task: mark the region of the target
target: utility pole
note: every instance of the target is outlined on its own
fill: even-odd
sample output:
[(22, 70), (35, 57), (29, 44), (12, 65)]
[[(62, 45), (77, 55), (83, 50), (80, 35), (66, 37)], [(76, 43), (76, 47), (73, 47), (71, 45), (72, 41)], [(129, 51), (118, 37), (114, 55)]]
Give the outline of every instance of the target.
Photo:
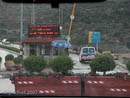
[(32, 14), (33, 18), (32, 19), (32, 23), (34, 26), (35, 22), (35, 3), (34, 5), (35, 1), (36, 0), (33, 0), (33, 6), (32, 11), (33, 9)]
[(22, 42), (23, 30), (23, 3), (21, 3), (21, 7), (20, 16), (20, 26), (21, 30), (20, 35), (20, 56), (23, 56), (23, 46)]
[(63, 17), (64, 12), (63, 11), (63, 7), (61, 7), (61, 18), (62, 30), (62, 34), (63, 32), (64, 20), (64, 15)]
[(96, 43), (96, 48), (98, 53), (98, 43)]
[(63, 30), (62, 17), (62, 10), (59, 6), (59, 26), (61, 34), (63, 34)]

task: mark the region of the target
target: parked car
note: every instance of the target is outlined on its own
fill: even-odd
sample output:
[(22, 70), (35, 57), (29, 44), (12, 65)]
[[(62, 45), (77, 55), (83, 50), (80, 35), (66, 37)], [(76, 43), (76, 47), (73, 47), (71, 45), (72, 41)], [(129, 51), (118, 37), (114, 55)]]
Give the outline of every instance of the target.
[(86, 47), (82, 47), (80, 52), (79, 59), (80, 62), (89, 61), (90, 61), (96, 57), (96, 52), (95, 47), (88, 46)]
[(115, 54), (110, 51), (103, 51), (102, 54), (104, 56), (113, 56), (114, 60), (118, 60), (119, 59), (119, 55)]
[(111, 56), (111, 53), (113, 52), (109, 51), (102, 51), (102, 56)]

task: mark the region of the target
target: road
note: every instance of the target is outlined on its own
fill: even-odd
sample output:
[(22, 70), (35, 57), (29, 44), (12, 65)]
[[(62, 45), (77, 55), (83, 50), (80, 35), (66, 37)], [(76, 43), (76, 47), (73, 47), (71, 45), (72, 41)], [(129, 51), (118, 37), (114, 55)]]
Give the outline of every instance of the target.
[[(69, 56), (71, 57), (75, 64), (73, 69), (72, 72), (77, 73), (89, 73), (91, 70), (89, 64), (85, 62), (86, 63), (80, 63), (79, 60), (79, 55), (75, 54), (70, 54)], [(117, 60), (115, 61), (117, 65), (116, 68), (112, 71), (110, 71), (106, 73), (110, 73), (113, 72), (111, 73), (120, 72), (128, 72), (126, 66), (125, 68), (125, 64), (124, 66), (119, 60)], [(1, 55), (0, 55), (2, 58), (1, 70), (5, 70), (4, 61), (5, 63), (5, 57), (7, 54), (11, 54), (15, 56), (14, 57), (18, 56), (19, 55), (12, 52), (6, 50), (0, 49), (0, 51)]]
[[(70, 54), (69, 56), (71, 57), (75, 64), (75, 65), (72, 71), (73, 72), (78, 74), (79, 73), (83, 73), (81, 74), (85, 73), (85, 74), (90, 72), (91, 70), (88, 63), (84, 62), (86, 63), (80, 63), (79, 60), (79, 55), (75, 54)], [(128, 71), (124, 64), (121, 63), (120, 60), (115, 60), (116, 64), (117, 65), (113, 71), (105, 72), (107, 73), (105, 74), (110, 73), (123, 72), (128, 73)], [(96, 73), (103, 74), (102, 72), (98, 72)]]
[[(71, 57), (75, 64), (73, 69), (72, 72), (76, 73), (74, 74), (81, 73), (89, 73), (91, 70), (88, 63), (80, 63), (79, 60), (79, 56), (75, 54), (70, 54), (69, 56)], [(13, 84), (11, 84), (11, 80), (10, 82), (9, 78), (3, 78), (1, 75), (0, 78), (0, 84), (1, 82), (0, 87), (0, 93), (14, 93), (15, 92), (15, 88)], [(8, 51), (1, 49), (0, 50), (0, 51), (2, 59), (2, 65), (1, 63), (2, 67), (1, 65), (2, 70), (5, 70), (4, 64), (5, 60), (4, 59), (7, 54), (11, 54), (15, 56), (16, 58), (17, 54), (11, 53)], [(118, 61), (116, 61), (117, 65), (115, 69), (112, 71), (106, 73), (115, 72), (120, 72), (118, 71), (124, 72), (128, 72), (126, 68), (125, 68), (123, 64), (122, 64)]]
[(75, 54), (70, 54), (69, 56), (71, 57), (75, 64), (72, 71), (74, 73), (83, 73), (81, 74), (85, 73), (89, 73), (91, 70), (88, 63), (80, 63), (79, 60), (79, 56)]
[[(0, 93), (14, 93), (15, 91), (15, 87), (14, 86), (9, 79), (10, 78), (3, 78), (0, 74)], [(4, 65), (5, 60), (5, 56), (8, 54), (10, 54), (14, 55), (15, 58), (16, 56), (18, 55), (14, 53), (0, 48), (0, 55), (2, 58), (1, 68), (0, 71), (5, 71), (6, 69)]]

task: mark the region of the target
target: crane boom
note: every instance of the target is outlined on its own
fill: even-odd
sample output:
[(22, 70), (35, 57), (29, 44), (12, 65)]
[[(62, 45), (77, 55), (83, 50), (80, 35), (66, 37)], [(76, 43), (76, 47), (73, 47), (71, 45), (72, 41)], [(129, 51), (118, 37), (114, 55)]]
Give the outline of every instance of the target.
[(73, 19), (74, 19), (74, 14), (76, 6), (76, 3), (73, 4), (72, 14), (70, 18), (71, 19), (70, 22), (68, 34), (68, 42), (70, 39), (71, 31)]

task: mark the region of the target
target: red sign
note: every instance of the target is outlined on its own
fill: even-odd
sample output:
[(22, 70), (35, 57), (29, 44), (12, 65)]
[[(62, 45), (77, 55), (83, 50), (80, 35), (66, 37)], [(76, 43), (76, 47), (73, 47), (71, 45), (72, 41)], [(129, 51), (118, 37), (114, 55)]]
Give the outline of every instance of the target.
[(29, 28), (29, 32), (28, 36), (31, 37), (40, 37), (53, 36), (59, 36), (60, 35), (59, 32), (59, 25), (30, 25)]
[(116, 40), (116, 43), (120, 43), (120, 41), (118, 40)]

